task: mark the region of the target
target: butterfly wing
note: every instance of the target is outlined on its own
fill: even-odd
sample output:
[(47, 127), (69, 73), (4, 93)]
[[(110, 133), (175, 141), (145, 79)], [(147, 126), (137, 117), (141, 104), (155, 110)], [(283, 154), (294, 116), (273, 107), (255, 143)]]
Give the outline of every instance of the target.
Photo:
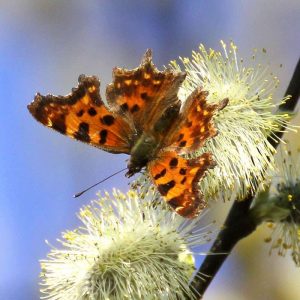
[(101, 99), (99, 90), (100, 86), (99, 80), (94, 76), (88, 77), (80, 75), (78, 87), (72, 90), (72, 93), (66, 96), (56, 96), (50, 95), (44, 96), (37, 94), (33, 102), (27, 106), (29, 110), (36, 120), (49, 127), (59, 132), (68, 136), (110, 152), (117, 153), (130, 153), (130, 148), (131, 138), (134, 133), (132, 128), (125, 119), (109, 110), (104, 104)]
[(165, 145), (181, 154), (187, 154), (193, 152), (201, 147), (205, 144), (206, 140), (213, 137), (217, 134), (217, 130), (213, 122), (213, 117), (216, 112), (224, 108), (228, 104), (228, 99), (223, 100), (217, 104), (208, 104), (206, 100), (208, 93), (200, 88), (198, 88), (189, 96), (183, 104), (177, 121), (173, 123), (165, 140)]
[[(56, 96), (50, 95), (44, 96), (37, 94), (34, 100), (28, 107), (33, 116), (43, 124), (63, 134), (110, 152), (130, 154), (131, 149), (143, 132), (155, 133), (158, 145), (164, 137), (162, 133), (172, 122), (172, 117), (177, 116), (180, 103), (177, 97), (179, 86), (185, 77), (185, 73), (168, 70), (161, 72), (157, 70), (152, 62), (152, 55), (149, 49), (145, 55), (140, 66), (132, 71), (119, 68), (115, 68), (113, 72), (113, 81), (107, 88), (107, 100), (109, 107), (105, 106), (101, 99), (99, 92), (100, 83), (96, 77), (79, 77), (79, 86), (66, 96)], [(153, 130), (158, 121), (166, 118), (167, 122), (159, 122), (159, 130)]]
[(191, 218), (195, 217), (205, 208), (206, 204), (198, 187), (199, 180), (204, 176), (206, 170), (213, 167), (214, 165), (211, 154), (206, 153), (195, 159), (186, 159), (180, 156), (175, 151), (161, 151), (161, 152), (157, 159), (148, 163), (148, 169), (153, 181), (156, 185), (158, 190), (170, 206), (179, 214), (184, 217)]
[(178, 90), (185, 77), (185, 73), (166, 70), (162, 72), (157, 70), (152, 61), (152, 55), (151, 50), (147, 50), (139, 67), (133, 70), (128, 70), (116, 67), (113, 71), (113, 82), (107, 87), (106, 94), (107, 100), (110, 106), (116, 113), (128, 115), (128, 119), (132, 120), (134, 126), (138, 132), (154, 132), (153, 128), (166, 110), (174, 106), (178, 106), (180, 103), (177, 97)]
[(201, 210), (206, 206), (206, 202), (203, 197), (198, 185), (208, 168), (214, 168), (215, 164), (210, 153), (204, 153), (199, 157), (192, 159), (186, 159), (178, 154), (187, 154), (192, 152), (203, 146), (206, 140), (216, 135), (217, 131), (212, 121), (212, 118), (215, 112), (225, 107), (228, 101), (227, 98), (219, 103), (221, 104), (210, 105), (206, 102), (207, 92), (203, 91), (199, 88), (192, 93), (184, 103), (179, 114), (177, 119), (172, 124), (163, 141), (165, 147), (158, 153), (157, 158), (148, 164), (148, 169), (153, 181), (157, 186), (158, 190), (168, 203), (181, 215), (185, 217), (192, 218), (198, 215)]

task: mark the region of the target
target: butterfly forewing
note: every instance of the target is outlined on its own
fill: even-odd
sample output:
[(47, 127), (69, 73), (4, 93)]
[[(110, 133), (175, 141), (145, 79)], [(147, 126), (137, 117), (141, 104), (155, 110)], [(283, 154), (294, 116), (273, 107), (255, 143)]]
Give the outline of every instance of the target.
[(126, 120), (110, 111), (104, 104), (101, 99), (99, 91), (100, 84), (98, 79), (94, 76), (88, 77), (82, 75), (79, 78), (79, 84), (77, 88), (73, 89), (72, 93), (67, 96), (56, 96), (50, 95), (44, 96), (37, 94), (33, 102), (28, 107), (32, 115), (39, 121), (45, 125), (57, 131), (70, 137), (103, 149), (110, 152), (119, 153), (130, 153), (131, 136), (135, 133)]
[(152, 55), (149, 49), (144, 56), (140, 66), (133, 70), (128, 70), (116, 67), (113, 71), (113, 82), (107, 88), (106, 94), (108, 102), (112, 109), (118, 113), (126, 116), (133, 121), (134, 126), (139, 132), (144, 131), (153, 131), (153, 127), (160, 118), (166, 109), (179, 103), (177, 96), (178, 90), (185, 77), (185, 73), (166, 70), (162, 72), (158, 71), (152, 62)]

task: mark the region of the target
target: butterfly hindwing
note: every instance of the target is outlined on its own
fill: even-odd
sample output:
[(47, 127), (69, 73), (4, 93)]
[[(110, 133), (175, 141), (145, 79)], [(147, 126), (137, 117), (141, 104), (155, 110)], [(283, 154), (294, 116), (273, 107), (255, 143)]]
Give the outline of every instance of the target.
[(198, 185), (199, 181), (204, 175), (207, 169), (213, 167), (214, 165), (211, 154), (205, 153), (201, 156), (195, 159), (186, 159), (180, 156), (175, 151), (162, 151), (156, 160), (152, 161), (148, 164), (148, 169), (153, 181), (157, 187), (158, 190), (172, 208), (179, 214), (184, 217), (192, 218), (196, 216), (205, 208), (206, 204), (200, 191)]
[(72, 90), (72, 93), (66, 96), (56, 96), (50, 95), (44, 96), (37, 94), (33, 102), (28, 105), (28, 109), (35, 118), (44, 125), (70, 137), (103, 149), (110, 152), (119, 153), (130, 153), (130, 138), (133, 134), (132, 129), (128, 123), (122, 118), (109, 110), (104, 104), (101, 99), (99, 91), (100, 83), (96, 76), (89, 77), (82, 75), (79, 78), (79, 83), (78, 87)]

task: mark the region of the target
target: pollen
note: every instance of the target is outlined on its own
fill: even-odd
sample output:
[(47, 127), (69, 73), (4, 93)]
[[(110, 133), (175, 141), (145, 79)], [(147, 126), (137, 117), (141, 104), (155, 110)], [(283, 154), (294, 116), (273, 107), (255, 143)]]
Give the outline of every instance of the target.
[[(221, 194), (223, 199), (230, 199), (232, 195), (230, 189), (237, 189), (239, 198), (243, 198), (248, 192), (248, 188), (253, 190), (264, 181), (263, 170), (267, 168), (275, 169), (275, 161), (273, 157), (274, 148), (270, 146), (267, 139), (270, 132), (285, 125), (288, 130), (293, 130), (292, 126), (288, 125), (289, 116), (282, 114), (274, 114), (273, 109), (288, 99), (282, 98), (281, 101), (273, 102), (273, 97), (278, 81), (271, 72), (268, 64), (253, 64), (252, 58), (245, 60), (241, 59), (238, 54), (236, 45), (232, 42), (227, 45), (221, 40), (221, 51), (210, 49), (201, 44), (198, 51), (193, 51), (190, 58), (180, 58), (181, 64), (173, 60), (170, 64), (173, 70), (186, 72), (187, 76), (179, 90), (178, 96), (182, 101), (186, 100), (193, 91), (200, 86), (209, 93), (207, 100), (208, 104), (216, 104), (226, 98), (230, 99), (227, 108), (213, 118), (219, 133), (215, 138), (207, 141), (205, 145), (206, 151), (212, 153), (217, 164), (212, 173), (219, 174), (215, 176), (208, 176), (201, 181), (200, 185), (205, 197), (219, 199)], [(199, 105), (194, 108), (195, 112), (205, 119), (213, 113), (205, 107)], [(200, 149), (196, 149), (196, 156), (204, 152)], [(237, 182), (244, 182), (243, 187)], [(239, 160), (233, 159), (239, 156)]]
[[(59, 247), (52, 246), (48, 257), (40, 262), (42, 274), (41, 281), (42, 286), (41, 291), (45, 299), (83, 299), (82, 294), (87, 299), (140, 299), (140, 294), (145, 299), (162, 299), (161, 295), (165, 295), (167, 299), (195, 299), (189, 291), (188, 283), (195, 267), (193, 257), (192, 247), (196, 244), (206, 243), (209, 233), (206, 226), (201, 230), (199, 217), (188, 223), (172, 211), (163, 208), (163, 202), (152, 205), (156, 192), (149, 190), (145, 192), (145, 200), (140, 199), (140, 194), (133, 190), (126, 194), (116, 190), (110, 195), (106, 193), (88, 206), (82, 208), (78, 216), (82, 222), (81, 226), (72, 231), (67, 231), (62, 233), (63, 238), (58, 240)], [(169, 286), (177, 288), (170, 295)], [(112, 283), (118, 283), (111, 289)], [(153, 294), (159, 296), (154, 298)]]
[(272, 240), (272, 238), (270, 237), (268, 237), (263, 240), (267, 243), (270, 243)]

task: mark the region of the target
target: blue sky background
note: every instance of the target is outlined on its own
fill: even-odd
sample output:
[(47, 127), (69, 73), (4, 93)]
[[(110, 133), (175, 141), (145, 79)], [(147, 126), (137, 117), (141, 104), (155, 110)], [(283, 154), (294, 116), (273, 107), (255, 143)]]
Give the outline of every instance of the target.
[[(253, 48), (267, 48), (269, 60), (277, 71), (282, 83), (278, 93), (282, 95), (288, 83), (300, 52), (300, 4), (299, 0), (207, 1), (157, 1), (95, 1), (40, 0), (0, 1), (0, 113), (1, 117), (0, 136), (0, 235), (1, 239), (0, 254), (0, 300), (38, 299), (38, 277), (40, 269), (38, 260), (45, 257), (49, 249), (44, 240), (54, 242), (62, 230), (75, 228), (78, 224), (75, 214), (82, 205), (95, 198), (96, 189), (75, 200), (71, 197), (74, 193), (125, 166), (126, 156), (110, 154), (74, 141), (45, 128), (32, 119), (26, 108), (36, 92), (59, 94), (67, 94), (77, 84), (78, 74), (98, 75), (101, 81), (103, 97), (106, 84), (110, 82), (112, 68), (116, 66), (137, 67), (146, 48), (153, 48), (155, 65), (161, 67), (179, 56), (189, 56), (192, 50), (197, 48), (200, 42), (210, 47), (220, 49), (219, 39), (229, 42), (231, 38), (238, 45), (240, 56), (248, 57)], [(245, 246), (241, 245), (228, 260), (208, 292), (205, 299), (270, 299), (300, 299), (299, 283), (300, 273), (287, 259), (269, 258), (260, 237), (258, 242), (251, 237)], [(108, 190), (115, 186), (126, 191), (128, 182), (123, 175), (117, 175), (98, 188)], [(293, 280), (286, 280), (286, 271), (292, 276)], [(277, 69), (282, 62), (283, 68)]]

